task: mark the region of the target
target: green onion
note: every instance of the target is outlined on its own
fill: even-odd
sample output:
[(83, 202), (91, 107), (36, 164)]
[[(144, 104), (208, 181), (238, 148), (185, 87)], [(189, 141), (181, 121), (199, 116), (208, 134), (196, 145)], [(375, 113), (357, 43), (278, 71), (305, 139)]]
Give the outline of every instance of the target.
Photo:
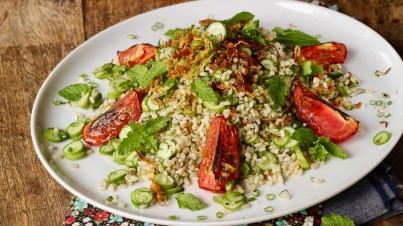
[(365, 92), (365, 89), (361, 88), (358, 88), (357, 90), (357, 94), (361, 94)]
[(390, 105), (394, 102), (391, 101), (388, 101), (387, 104)]
[(114, 197), (113, 199), (113, 196), (108, 196), (106, 199), (107, 202), (109, 202), (113, 201)]
[(383, 117), (386, 118), (387, 118), (391, 116), (391, 113), (389, 113), (385, 116)]
[(375, 105), (378, 106), (382, 106), (383, 104), (384, 103), (380, 100), (379, 100), (375, 102)]
[(271, 206), (267, 206), (269, 207), (265, 207), (264, 210), (266, 212), (273, 212), (274, 208)]
[(259, 196), (260, 195), (260, 191), (259, 190), (255, 190), (251, 192), (251, 195), (255, 197)]
[(383, 75), (383, 72), (382, 72), (378, 70), (376, 70), (375, 73), (376, 76), (379, 77)]
[(127, 38), (130, 39), (134, 39), (138, 38), (135, 36), (136, 35), (131, 34), (127, 35)]
[(266, 197), (267, 200), (271, 201), (275, 199), (275, 195), (273, 194), (267, 194)]
[(207, 216), (203, 215), (199, 215), (198, 217), (197, 215), (197, 220), (203, 220), (207, 219)]
[(177, 220), (179, 217), (175, 215), (171, 215), (167, 217), (169, 218), (167, 219), (172, 220)]
[(250, 202), (257, 200), (256, 199), (256, 197), (251, 197), (250, 199), (249, 197), (247, 201)]
[(389, 98), (389, 94), (385, 93), (381, 93), (382, 97), (385, 98)]
[(217, 218), (222, 218), (224, 214), (221, 212), (217, 212), (216, 215)]
[(382, 112), (378, 112), (377, 116), (380, 117), (384, 117), (384, 113)]
[(153, 26), (152, 24), (151, 30), (154, 31), (159, 30), (157, 29), (162, 29), (164, 27), (162, 23), (160, 22), (156, 22)]

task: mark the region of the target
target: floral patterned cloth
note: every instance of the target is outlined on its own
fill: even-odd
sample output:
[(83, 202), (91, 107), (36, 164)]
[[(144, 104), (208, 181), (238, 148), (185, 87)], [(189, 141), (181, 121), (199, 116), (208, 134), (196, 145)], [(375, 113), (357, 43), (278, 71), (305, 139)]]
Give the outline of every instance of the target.
[[(137, 221), (119, 216), (98, 208), (77, 197), (73, 197), (65, 217), (64, 224), (66, 226), (93, 226), (97, 225), (118, 226), (157, 226), (157, 225), (149, 223)], [(319, 226), (321, 222), (322, 212), (322, 205), (317, 205), (310, 208), (279, 218), (257, 223), (248, 224), (247, 226)]]

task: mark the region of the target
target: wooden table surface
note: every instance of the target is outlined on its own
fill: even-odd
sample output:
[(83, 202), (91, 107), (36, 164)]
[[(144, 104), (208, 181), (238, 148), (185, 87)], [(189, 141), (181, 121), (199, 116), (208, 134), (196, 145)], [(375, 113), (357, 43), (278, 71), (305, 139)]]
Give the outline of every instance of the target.
[[(30, 115), (35, 97), (45, 79), (58, 62), (74, 49), (89, 38), (108, 27), (133, 16), (161, 7), (186, 1), (187, 0), (129, 0), (119, 1), (97, 0), (32, 0), (28, 1), (18, 0), (1, 0), (0, 5), (0, 78), (1, 85), (0, 108), (0, 182), (0, 225), (61, 225), (68, 205), (72, 195), (55, 181), (45, 169), (40, 162), (33, 147), (30, 135)], [(340, 11), (361, 21), (378, 32), (403, 56), (403, 0), (375, 0), (361, 1), (339, 0), (328, 0), (327, 3), (338, 4)], [(389, 157), (399, 178), (403, 180), (403, 157), (402, 153), (403, 143), (402, 138), (398, 145), (392, 152)], [(380, 226), (393, 225), (403, 225), (403, 215), (399, 215), (372, 225)]]

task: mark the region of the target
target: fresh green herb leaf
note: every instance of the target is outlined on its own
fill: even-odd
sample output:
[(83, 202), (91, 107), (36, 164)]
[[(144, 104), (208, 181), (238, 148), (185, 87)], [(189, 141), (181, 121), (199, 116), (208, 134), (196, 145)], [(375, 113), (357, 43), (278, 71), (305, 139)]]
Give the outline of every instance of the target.
[(158, 150), (158, 141), (152, 136), (144, 136), (143, 141), (142, 139), (141, 143), (144, 144), (145, 148), (149, 151), (151, 150), (156, 151)]
[(135, 122), (130, 122), (131, 131), (128, 133), (126, 138), (124, 138), (119, 146), (119, 151), (126, 153), (131, 152), (135, 150), (144, 151), (148, 151), (152, 150), (156, 151), (158, 148), (158, 142), (153, 135), (158, 132), (162, 129), (166, 127), (169, 121), (166, 117), (158, 117), (154, 119), (151, 119), (143, 124)]
[(219, 21), (225, 24), (230, 24), (230, 25), (238, 23), (242, 21), (248, 21), (253, 20), (254, 16), (253, 14), (249, 12), (244, 11), (239, 13), (238, 13), (232, 17), (226, 20), (222, 21)]
[(289, 29), (285, 30), (277, 27), (273, 29), (277, 34), (275, 41), (289, 45), (294, 46), (298, 45), (299, 46), (307, 46), (311, 45), (320, 44), (319, 40), (315, 37), (298, 30), (293, 30)]
[(59, 91), (58, 94), (64, 98), (70, 101), (77, 102), (75, 101), (79, 101), (82, 96), (83, 93), (86, 93), (91, 91), (93, 89), (89, 86), (90, 85), (78, 83), (80, 84), (73, 84), (66, 87)]
[(311, 68), (312, 72), (312, 76), (313, 75), (323, 74), (324, 72), (324, 70), (322, 66), (312, 63)]
[(206, 82), (199, 78), (197, 78), (191, 85), (192, 92), (196, 94), (196, 96), (203, 100), (203, 101), (217, 103), (219, 99), (217, 94), (213, 89), (213, 88), (209, 86)]
[(337, 214), (332, 214), (322, 217), (322, 226), (332, 226), (336, 225), (351, 226), (355, 226), (354, 222), (350, 219), (339, 215)]
[(264, 45), (266, 45), (266, 41), (265, 40), (262, 36), (261, 31), (259, 27), (259, 20), (251, 20), (245, 25), (241, 31), (242, 34), (258, 41)]
[(162, 62), (153, 62), (153, 63), (148, 70), (147, 65), (136, 65), (131, 69), (128, 71), (128, 75), (135, 81), (139, 84), (140, 88), (146, 88), (154, 78), (166, 72), (166, 68), (164, 63)]
[(165, 117), (158, 117), (154, 119), (151, 119), (145, 123), (144, 128), (145, 126), (145, 132), (150, 135), (154, 134), (158, 132), (162, 129), (166, 127), (169, 120)]
[(197, 197), (190, 193), (180, 193), (176, 195), (176, 198), (179, 208), (184, 208), (194, 211), (203, 209), (207, 207), (207, 204), (206, 204), (197, 198)]
[(302, 128), (298, 128), (291, 136), (292, 139), (299, 141), (300, 144), (304, 144), (308, 146), (311, 146), (318, 138), (318, 137), (311, 129), (304, 127), (300, 127)]
[(318, 139), (318, 143), (321, 143), (326, 149), (328, 153), (334, 157), (345, 159), (349, 157), (341, 148), (332, 142), (329, 138), (325, 137), (319, 137)]
[(327, 157), (328, 153), (329, 154), (326, 149), (321, 143), (317, 142), (316, 142), (314, 147), (310, 148), (311, 154), (312, 152), (312, 157), (317, 161), (325, 161)]
[(269, 93), (274, 103), (273, 105), (273, 109), (276, 110), (277, 110), (282, 107), (285, 101), (286, 94), (287, 92), (286, 87), (286, 83), (284, 79), (278, 76), (274, 76), (270, 79), (269, 86)]

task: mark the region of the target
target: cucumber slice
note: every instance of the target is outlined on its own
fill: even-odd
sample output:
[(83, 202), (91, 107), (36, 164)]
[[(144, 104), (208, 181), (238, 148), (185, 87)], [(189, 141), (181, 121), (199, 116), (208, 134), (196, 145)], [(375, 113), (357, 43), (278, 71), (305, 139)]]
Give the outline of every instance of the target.
[(311, 68), (312, 62), (310, 61), (306, 61), (304, 62), (303, 62), (301, 66), (302, 74), (305, 75), (310, 75), (312, 74), (312, 70)]
[(209, 25), (206, 30), (209, 34), (214, 36), (216, 37), (218, 41), (223, 41), (227, 33), (227, 31), (223, 23), (216, 21), (218, 22), (214, 22)]
[(185, 189), (181, 186), (177, 185), (175, 187), (167, 189), (164, 189), (164, 194), (166, 195), (170, 195), (181, 192)]
[(119, 139), (122, 140), (127, 137), (128, 133), (132, 131), (131, 127), (129, 126), (131, 125), (125, 125), (121, 130), (119, 134)]
[(258, 133), (254, 133), (252, 136), (246, 139), (245, 138), (245, 143), (251, 145), (249, 144), (253, 144), (259, 141), (259, 135)]
[(165, 140), (161, 142), (159, 146), (160, 149), (157, 151), (156, 155), (161, 158), (168, 159), (172, 157), (172, 156), (176, 154), (176, 146), (175, 142), (174, 142), (170, 140)]
[(131, 168), (137, 167), (138, 165), (139, 157), (137, 153), (137, 151), (136, 153), (135, 151), (131, 153), (127, 156), (125, 161), (125, 165)]
[(310, 168), (310, 164), (308, 160), (307, 159), (304, 154), (298, 146), (297, 146), (293, 148), (295, 149), (294, 150), (296, 155), (297, 160), (299, 160), (301, 168), (305, 170)]
[(88, 91), (90, 92), (87, 92), (83, 94), (82, 95), (80, 99), (77, 103), (77, 107), (78, 106), (81, 108), (88, 108), (90, 105), (90, 98), (92, 91)]
[(268, 59), (264, 59), (259, 62), (265, 67), (263, 68), (269, 69), (275, 66), (274, 62), (272, 60)]
[(131, 200), (134, 207), (139, 208), (145, 208), (149, 206), (154, 200), (154, 193), (150, 188), (146, 187), (142, 187), (142, 188), (135, 189), (131, 194)]
[(228, 105), (227, 104), (219, 103), (221, 104), (216, 104), (212, 102), (203, 102), (203, 105), (208, 109), (213, 112), (215, 112), (219, 113), (226, 109)]
[[(262, 151), (264, 152), (259, 152), (258, 155), (260, 158), (256, 162), (256, 166), (261, 170), (266, 171), (271, 170), (271, 166), (272, 164), (276, 164), (278, 161), (275, 155), (272, 153), (268, 151)], [(261, 158), (265, 157), (267, 158), (264, 160)]]
[(60, 129), (57, 129), (53, 127), (49, 127), (51, 128), (46, 129), (44, 133), (44, 135), (45, 139), (51, 142), (58, 143), (59, 143), (69, 138), (69, 134), (64, 130)]
[(86, 156), (86, 152), (85, 147), (82, 141), (73, 141), (65, 146), (63, 149), (63, 154), (66, 159), (71, 160), (77, 160), (85, 157)]
[(156, 111), (160, 109), (160, 107), (156, 101), (150, 96), (149, 96), (146, 102), (146, 104), (149, 110), (152, 111)]
[(149, 96), (146, 96), (142, 101), (141, 106), (143, 111), (145, 112), (149, 112), (150, 110), (147, 105), (147, 103)]
[[(97, 91), (98, 92), (94, 92), (96, 93), (91, 95), (90, 100), (90, 102), (89, 107), (92, 108), (98, 108), (102, 103), (102, 95), (101, 93)], [(93, 98), (93, 101), (91, 101), (91, 97)]]
[(80, 140), (82, 137), (82, 130), (85, 125), (86, 124), (82, 121), (76, 121), (72, 123), (67, 127), (67, 130), (66, 130), (72, 140)]
[(390, 140), (391, 136), (392, 135), (388, 132), (386, 131), (382, 131), (380, 132), (374, 136), (373, 141), (374, 144), (376, 145), (380, 145), (384, 144)]
[(272, 138), (273, 143), (277, 146), (279, 147), (283, 147), (290, 141), (291, 137), (291, 136), (288, 131), (287, 131), (283, 129), (276, 134)]
[(109, 156), (114, 155), (112, 154), (116, 151), (115, 150), (110, 144), (109, 146), (109, 143), (105, 144), (102, 144), (99, 148), (99, 150), (100, 154)]
[(127, 170), (125, 169), (118, 169), (120, 170), (116, 170), (110, 173), (107, 178), (107, 182), (111, 184), (120, 184), (125, 182), (125, 178), (127, 174)]
[(159, 186), (165, 190), (165, 189), (169, 189), (175, 187), (176, 185), (176, 184), (172, 177), (169, 176), (161, 173), (154, 175), (154, 180)]

